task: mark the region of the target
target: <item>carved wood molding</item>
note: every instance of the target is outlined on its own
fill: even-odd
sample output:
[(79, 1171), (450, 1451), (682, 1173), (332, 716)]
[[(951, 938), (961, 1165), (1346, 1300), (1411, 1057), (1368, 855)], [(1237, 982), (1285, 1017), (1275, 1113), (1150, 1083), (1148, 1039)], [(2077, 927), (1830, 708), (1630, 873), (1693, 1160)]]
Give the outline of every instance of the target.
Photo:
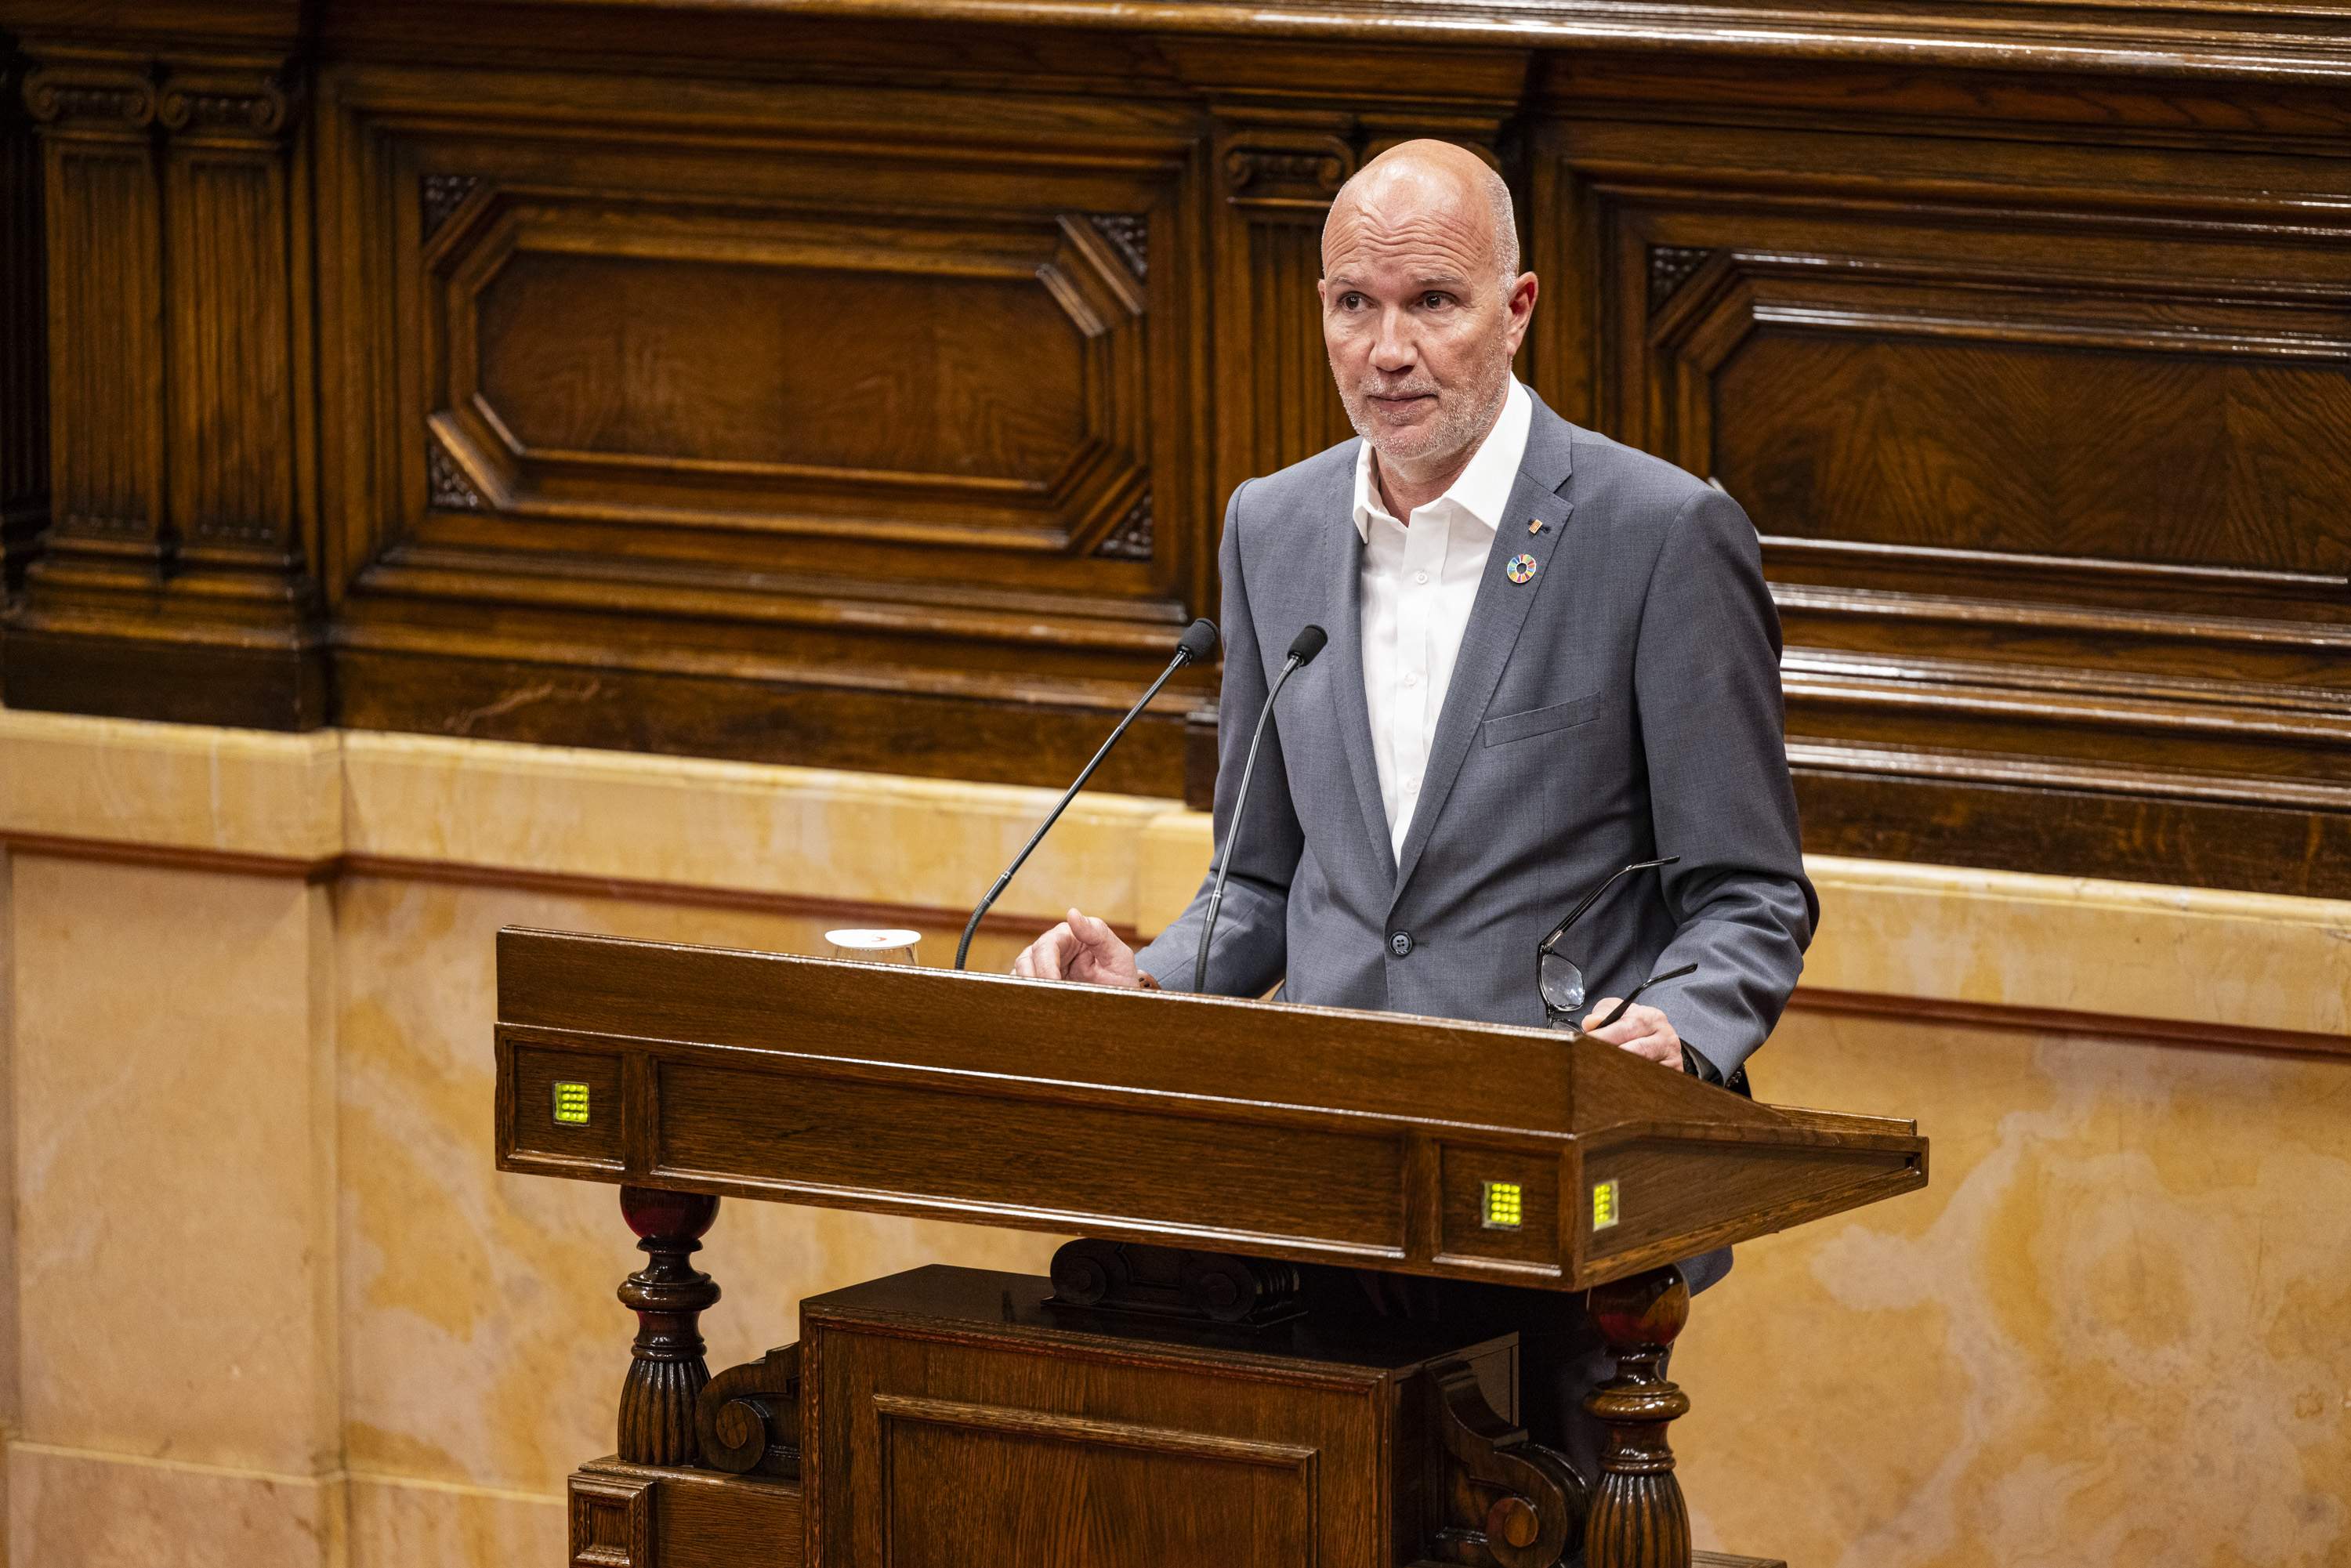
[(426, 438), (426, 455), (429, 504), (437, 509), (482, 513), (495, 508), (447, 448), (438, 433), (428, 432)]
[(482, 184), (480, 177), (467, 174), (427, 173), (420, 179), (421, 236), (427, 242), (434, 238)]
[(77, 63), (37, 66), (26, 78), (23, 89), (25, 106), (33, 119), (46, 126), (95, 125), (141, 131), (155, 122), (159, 99), (152, 70), (130, 65)]
[(770, 1350), (757, 1361), (730, 1368), (713, 1376), (698, 1396), (696, 1427), (702, 1464), (728, 1474), (759, 1473), (786, 1479), (799, 1476), (802, 1438), (799, 1424), (800, 1347), (796, 1343)]
[(1147, 214), (1089, 214), (1089, 221), (1113, 246), (1138, 280), (1147, 280), (1149, 223)]
[(656, 1568), (653, 1552), (653, 1506), (658, 1483), (651, 1478), (575, 1475), (569, 1478), (569, 1539), (570, 1568)]
[(1354, 148), (1334, 136), (1293, 138), (1275, 141), (1248, 133), (1224, 149), (1219, 164), (1228, 201), (1236, 206), (1324, 209), (1357, 167)]
[(1147, 491), (1095, 549), (1093, 555), (1103, 559), (1147, 562), (1152, 558), (1154, 549), (1154, 524), (1151, 496)]
[(1581, 1551), (1590, 1499), (1589, 1480), (1576, 1474), (1562, 1457), (1528, 1440), (1526, 1433), (1500, 1417), (1488, 1402), (1470, 1365), (1458, 1359), (1446, 1359), (1428, 1368), (1435, 1396), (1429, 1411), (1437, 1448), (1444, 1456), (1438, 1497), (1443, 1522), (1433, 1552), (1440, 1561), (1493, 1568), (1551, 1568)]
[(301, 105), (303, 78), (293, 72), (247, 73), (169, 70), (165, 73), (156, 110), (156, 121), (171, 131), (267, 140), (277, 139), (289, 131)]
[(1705, 262), (1714, 252), (1705, 247), (1664, 246), (1650, 246), (1647, 253), (1649, 261), (1647, 303), (1650, 313), (1655, 315)]

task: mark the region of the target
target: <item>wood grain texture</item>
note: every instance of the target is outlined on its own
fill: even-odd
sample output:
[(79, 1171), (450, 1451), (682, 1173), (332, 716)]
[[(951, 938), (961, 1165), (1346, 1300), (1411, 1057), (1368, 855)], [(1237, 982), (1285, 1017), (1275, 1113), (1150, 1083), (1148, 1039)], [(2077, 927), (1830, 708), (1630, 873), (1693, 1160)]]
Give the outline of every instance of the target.
[(635, 1464), (611, 1456), (584, 1465), (569, 1478), (571, 1568), (800, 1568), (805, 1531), (801, 1489), (792, 1481), (682, 1468)]
[(49, 436), (47, 390), (46, 242), (42, 200), (44, 180), (40, 151), (23, 105), (20, 82), (28, 67), (11, 47), (0, 41), (0, 600), (18, 591), (48, 519)]
[[(1767, 1107), (1596, 1045), (1542, 1031), (507, 930), (500, 935), (496, 1121), (500, 1168), (548, 1176), (967, 1221), (1171, 1246), (1572, 1291), (1916, 1188), (1926, 1181), (1926, 1145), (1909, 1122)], [(587, 1124), (556, 1122), (551, 1085), (565, 1079), (590, 1086)], [(1518, 1224), (1489, 1225), (1487, 1183), (1517, 1187)]]
[(808, 1457), (809, 1562), (829, 1564), (1029, 1563), (1081, 1568), (1256, 1562), (1391, 1568), (1437, 1546), (1438, 1497), (1420, 1474), (1442, 1459), (1427, 1414), (1431, 1365), (1506, 1364), (1514, 1339), (1455, 1344), (1430, 1326), (1368, 1322), (1235, 1340), (1211, 1330), (1062, 1321), (1046, 1302), (1043, 1280), (935, 1266), (810, 1300), (802, 1306), (815, 1442)]
[[(1512, 183), (1544, 299), (1520, 369), (1561, 413), (1719, 481), (1757, 521), (1788, 639), (1783, 673), (1809, 847), (1826, 852), (2342, 896), (2351, 879), (2351, 538), (2334, 502), (2350, 474), (2351, 268), (2345, 165), (2351, 26), (2309, 8), (2185, 4), (2148, 16), (2018, 0), (1786, 11), (1531, 0), (1506, 8), (1326, 0), (1281, 8), (1172, 0), (1104, 9), (1049, 0), (829, 0), (807, 5), (509, 0), (411, 4), (0, 0), (39, 136), (46, 474), (0, 456), (0, 559), (23, 574), (0, 691), (11, 705), (291, 727), (324, 722), (1025, 782), (1065, 780), (1191, 617), (1216, 605), (1215, 537), (1234, 486), (1344, 437), (1313, 298), (1322, 212), (1361, 162), (1409, 135), (1446, 135), (1489, 154)], [(1213, 672), (1171, 687), (1101, 776), (1107, 788), (1207, 800)], [(41, 569), (26, 570), (45, 488), (54, 519)]]

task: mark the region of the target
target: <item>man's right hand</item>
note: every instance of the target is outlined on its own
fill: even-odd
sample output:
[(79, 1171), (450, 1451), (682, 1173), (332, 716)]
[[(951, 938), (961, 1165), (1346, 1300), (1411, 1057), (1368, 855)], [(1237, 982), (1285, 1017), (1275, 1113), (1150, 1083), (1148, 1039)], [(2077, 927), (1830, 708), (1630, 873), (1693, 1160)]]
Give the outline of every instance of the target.
[(1137, 988), (1145, 984), (1130, 946), (1118, 938), (1107, 923), (1071, 908), (1066, 919), (1023, 949), (1010, 971), (1017, 977)]

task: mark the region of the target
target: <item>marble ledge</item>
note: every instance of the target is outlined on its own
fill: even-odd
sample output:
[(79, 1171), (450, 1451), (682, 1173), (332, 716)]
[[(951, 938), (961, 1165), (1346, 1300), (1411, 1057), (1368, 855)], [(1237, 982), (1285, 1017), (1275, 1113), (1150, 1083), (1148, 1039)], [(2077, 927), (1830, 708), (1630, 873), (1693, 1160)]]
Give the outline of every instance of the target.
[[(962, 910), (1015, 853), (1056, 792), (1019, 787), (427, 736), (329, 730), (298, 736), (0, 710), (0, 837), (26, 848), (265, 862), (275, 869), (564, 879), (651, 897), (683, 892), (935, 912)], [(1823, 928), (1807, 959), (1806, 988), (1831, 993), (2129, 1019), (2192, 1019), (2292, 1035), (2351, 1038), (2351, 902), (1824, 857), (1809, 862), (1826, 904)], [(1006, 915), (1050, 920), (1071, 904), (1148, 934), (1161, 928), (1190, 898), (1210, 857), (1208, 819), (1165, 800), (1089, 793), (1077, 800), (998, 907)]]

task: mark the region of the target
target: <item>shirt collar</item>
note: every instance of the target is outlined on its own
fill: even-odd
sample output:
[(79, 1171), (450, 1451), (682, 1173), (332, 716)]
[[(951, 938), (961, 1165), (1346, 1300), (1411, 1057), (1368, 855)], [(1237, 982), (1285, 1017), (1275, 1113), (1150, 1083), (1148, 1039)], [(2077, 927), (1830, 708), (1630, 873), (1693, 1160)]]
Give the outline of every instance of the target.
[[(1447, 500), (1490, 532), (1498, 529), (1524, 458), (1531, 424), (1531, 396), (1522, 383), (1512, 377), (1502, 411), (1471, 461), (1433, 507)], [(1393, 518), (1380, 500), (1373, 477), (1373, 453), (1368, 442), (1359, 444), (1353, 507), (1353, 520), (1359, 536), (1368, 541), (1371, 520), (1375, 517)]]

